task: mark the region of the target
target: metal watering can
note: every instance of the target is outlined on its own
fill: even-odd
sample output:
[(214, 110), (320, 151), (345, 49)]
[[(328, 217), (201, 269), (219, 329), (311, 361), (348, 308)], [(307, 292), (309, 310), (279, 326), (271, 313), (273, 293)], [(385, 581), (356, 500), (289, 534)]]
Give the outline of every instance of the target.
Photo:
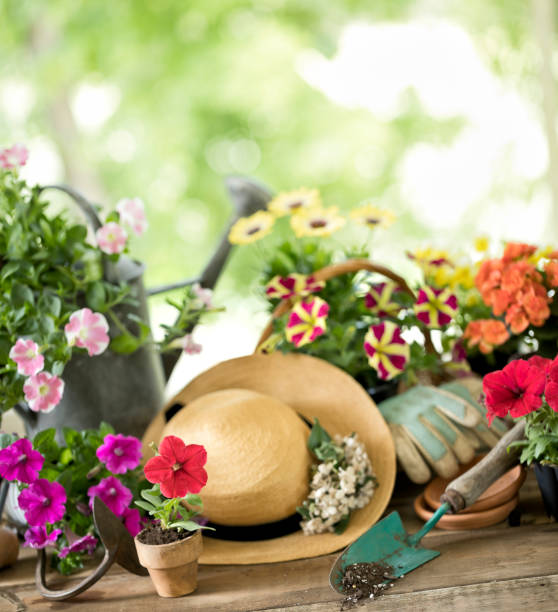
[[(64, 426), (79, 430), (98, 427), (103, 420), (110, 423), (117, 432), (140, 437), (164, 403), (164, 386), (181, 354), (180, 349), (160, 355), (153, 345), (147, 343), (131, 354), (118, 354), (109, 349), (95, 358), (84, 354), (75, 354), (66, 366), (63, 376), (65, 384), (64, 396), (56, 409), (49, 413), (34, 413), (23, 404), (16, 407), (16, 411), (24, 419), (27, 433), (31, 438), (39, 431), (52, 427), (60, 430)], [(118, 311), (124, 321), (126, 314), (133, 313), (149, 324), (147, 297), (196, 283), (211, 289), (215, 286), (232, 247), (227, 238), (230, 227), (237, 219), (251, 214), (265, 207), (271, 196), (269, 191), (254, 181), (246, 178), (233, 176), (226, 179), (225, 184), (234, 208), (233, 215), (213, 255), (199, 276), (172, 284), (145, 290), (143, 283), (144, 265), (126, 257), (121, 257), (117, 264), (105, 266), (105, 278), (113, 282), (124, 282), (130, 286), (137, 305), (133, 307), (125, 305)], [(58, 189), (72, 197), (84, 214), (91, 229), (96, 230), (102, 225), (92, 204), (70, 187), (53, 185), (42, 189)]]

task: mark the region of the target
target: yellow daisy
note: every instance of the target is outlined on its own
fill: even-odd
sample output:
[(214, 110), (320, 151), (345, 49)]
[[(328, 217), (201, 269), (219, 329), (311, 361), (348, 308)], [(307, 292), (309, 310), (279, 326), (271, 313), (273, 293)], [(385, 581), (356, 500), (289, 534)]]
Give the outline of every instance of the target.
[(229, 242), (233, 244), (247, 244), (255, 242), (259, 240), (270, 233), (274, 224), (275, 218), (271, 213), (264, 211), (258, 211), (250, 216), (241, 218), (232, 226), (228, 236)]
[(282, 216), (300, 212), (305, 209), (317, 207), (321, 207), (321, 199), (318, 190), (314, 189), (299, 188), (299, 189), (277, 195), (268, 205), (268, 209), (277, 216)]
[(372, 204), (367, 204), (351, 211), (350, 215), (353, 220), (372, 229), (379, 227), (387, 228), (394, 222), (396, 217), (391, 211), (380, 209)]
[(337, 207), (331, 207), (329, 208), (314, 208), (304, 210), (297, 214), (292, 216), (290, 221), (292, 229), (297, 237), (321, 237), (328, 236), (342, 227), (346, 222), (345, 218), (337, 214)]

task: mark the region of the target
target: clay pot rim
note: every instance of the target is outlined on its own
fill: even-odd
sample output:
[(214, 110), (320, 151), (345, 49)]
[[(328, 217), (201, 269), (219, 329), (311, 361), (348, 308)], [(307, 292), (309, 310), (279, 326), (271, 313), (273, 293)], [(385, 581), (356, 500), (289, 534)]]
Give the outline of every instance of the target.
[(134, 537), (134, 541), (138, 543), (139, 545), (144, 547), (161, 549), (165, 548), (170, 548), (174, 546), (180, 545), (190, 541), (197, 536), (201, 537), (201, 528), (193, 532), (187, 537), (177, 541), (168, 543), (160, 544), (148, 544), (143, 542), (138, 539), (141, 534), (146, 529), (144, 528)]

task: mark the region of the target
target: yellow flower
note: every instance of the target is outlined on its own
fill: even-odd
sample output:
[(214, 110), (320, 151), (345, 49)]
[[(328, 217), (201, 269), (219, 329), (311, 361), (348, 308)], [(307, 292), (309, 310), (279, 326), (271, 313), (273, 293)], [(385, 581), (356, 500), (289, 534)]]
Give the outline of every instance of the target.
[(489, 241), (488, 237), (484, 236), (480, 236), (482, 237), (477, 237), (474, 242), (474, 246), (476, 251), (481, 252), (485, 252), (488, 250), (489, 246)]
[(297, 214), (292, 216), (290, 221), (292, 229), (297, 237), (319, 237), (328, 236), (342, 227), (346, 222), (345, 218), (337, 214), (337, 207), (331, 207), (327, 209), (321, 208), (306, 209)]
[(371, 204), (367, 204), (351, 211), (350, 215), (353, 220), (372, 229), (379, 227), (388, 228), (395, 220), (395, 216), (390, 210), (383, 210)]
[(318, 190), (314, 189), (299, 188), (293, 191), (281, 193), (268, 203), (268, 210), (277, 216), (282, 216), (300, 212), (305, 209), (312, 208), (321, 207), (321, 199)]
[(271, 213), (264, 211), (258, 211), (250, 216), (241, 218), (232, 226), (228, 236), (229, 242), (233, 244), (248, 244), (259, 240), (270, 233), (274, 224), (275, 218)]
[(542, 259), (547, 259), (549, 255), (555, 251), (556, 249), (550, 246), (542, 248), (537, 251), (528, 258), (529, 262), (536, 266)]
[(475, 293), (471, 293), (471, 294), (467, 296), (466, 303), (467, 307), (472, 307), (477, 305), (482, 302), (479, 295)]
[(451, 286), (454, 287), (458, 285), (465, 289), (471, 289), (475, 286), (474, 279), (474, 275), (471, 267), (467, 266), (460, 266), (455, 269), (454, 275), (451, 280)]

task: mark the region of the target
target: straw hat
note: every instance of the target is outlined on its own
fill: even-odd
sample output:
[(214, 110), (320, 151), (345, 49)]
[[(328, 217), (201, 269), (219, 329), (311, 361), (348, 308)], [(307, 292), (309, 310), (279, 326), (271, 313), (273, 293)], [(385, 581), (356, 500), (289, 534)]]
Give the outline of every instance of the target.
[(330, 533), (305, 535), (299, 530), (280, 537), (256, 541), (232, 541), (206, 537), (200, 564), (250, 564), (285, 561), (328, 554), (343, 548), (360, 536), (380, 518), (390, 499), (396, 476), (395, 450), (389, 430), (379, 411), (364, 389), (349, 375), (327, 362), (306, 355), (274, 353), (270, 355), (253, 355), (223, 362), (199, 375), (171, 400), (153, 421), (144, 435), (144, 458), (152, 457), (152, 451), (146, 446), (152, 441), (158, 442), (166, 435), (172, 434), (183, 438), (186, 443), (204, 444), (208, 452), (208, 482), (201, 494), (204, 501), (204, 512), (212, 521), (221, 525), (261, 525), (287, 518), (307, 495), (309, 484), (309, 466), (313, 462), (306, 448), (311, 423), (317, 418), (330, 435), (357, 433), (365, 445), (378, 481), (378, 486), (368, 506), (352, 513), (347, 529), (340, 535)]

